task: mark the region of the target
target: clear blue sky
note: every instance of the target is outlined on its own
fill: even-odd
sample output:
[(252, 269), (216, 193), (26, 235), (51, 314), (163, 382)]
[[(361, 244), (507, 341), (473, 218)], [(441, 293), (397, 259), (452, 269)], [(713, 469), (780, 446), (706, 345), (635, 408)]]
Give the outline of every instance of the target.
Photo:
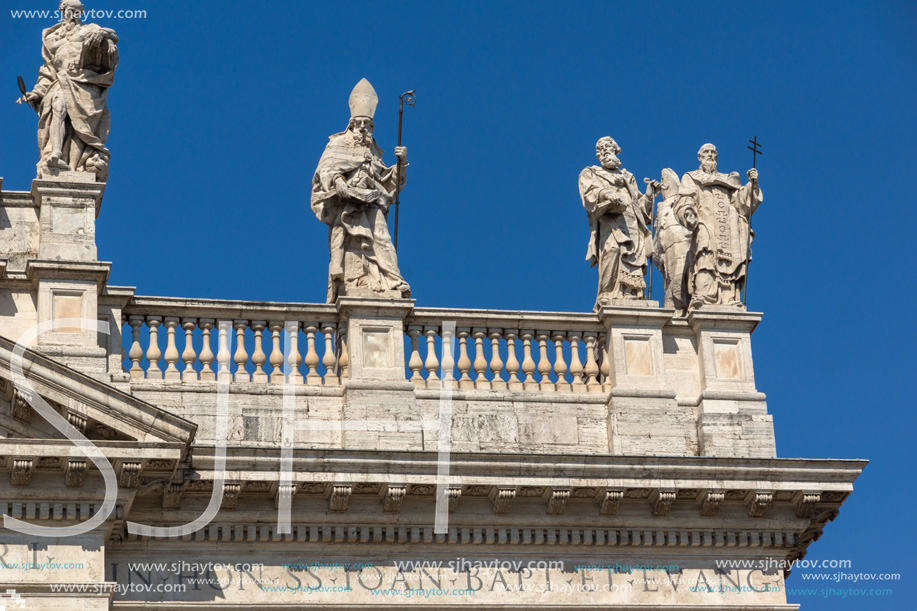
[[(767, 394), (781, 457), (871, 458), (852, 496), (808, 557), (853, 560), (854, 572), (903, 574), (900, 582), (817, 586), (894, 588), (892, 599), (790, 598), (808, 610), (904, 609), (914, 586), (914, 351), (917, 344), (909, 313), (914, 307), (914, 179), (917, 13), (914, 3), (430, 2), (190, 2), (138, 0), (84, 0), (88, 9), (147, 9), (147, 19), (100, 21), (119, 33), (121, 61), (110, 97), (112, 167), (97, 232), (100, 258), (114, 262), (111, 283), (136, 286), (139, 294), (322, 302), (326, 292), (327, 230), (309, 211), (309, 181), (328, 136), (347, 126), (347, 97), (357, 80), (367, 76), (380, 95), (376, 136), (392, 162), (400, 92), (417, 89), (417, 107), (406, 111), (404, 137), (411, 163), (401, 213), (400, 262), (419, 305), (589, 311), (595, 298), (596, 273), (584, 260), (588, 225), (577, 194), (577, 173), (593, 163), (596, 138), (611, 134), (621, 144), (624, 165), (642, 179), (670, 166), (680, 173), (696, 168), (696, 150), (708, 140), (719, 146), (721, 170), (745, 172), (751, 161), (745, 142), (756, 134), (765, 152), (758, 164), (766, 201), (753, 219), (757, 235), (749, 289), (750, 308), (766, 313), (753, 341), (758, 388)], [(53, 21), (11, 19), (8, 8), (55, 8), (55, 1), (4, 0), (1, 21), (0, 172), (5, 190), (28, 190), (37, 158), (34, 113), (14, 104), (17, 73), (32, 86), (40, 64), (40, 31)], [(816, 587), (794, 575), (790, 587)]]

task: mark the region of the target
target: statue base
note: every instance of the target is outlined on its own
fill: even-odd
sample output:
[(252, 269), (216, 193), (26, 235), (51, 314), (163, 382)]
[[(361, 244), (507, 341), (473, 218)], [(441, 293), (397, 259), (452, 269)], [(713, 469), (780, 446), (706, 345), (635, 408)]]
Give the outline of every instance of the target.
[(74, 183), (92, 183), (97, 182), (97, 178), (94, 172), (75, 171), (67, 169), (55, 168), (49, 167), (45, 165), (39, 165), (37, 179), (48, 180), (59, 180)]

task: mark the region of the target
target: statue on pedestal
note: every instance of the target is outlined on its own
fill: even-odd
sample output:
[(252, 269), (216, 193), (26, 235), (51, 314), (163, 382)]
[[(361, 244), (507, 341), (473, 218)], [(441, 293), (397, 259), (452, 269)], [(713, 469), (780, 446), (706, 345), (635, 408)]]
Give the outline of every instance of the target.
[(640, 193), (634, 175), (622, 168), (617, 156), (622, 150), (611, 137), (603, 137), (596, 144), (596, 156), (602, 165), (585, 168), (579, 175), (579, 189), (583, 205), (588, 215), (590, 234), (586, 257), (593, 267), (599, 267), (599, 283), (595, 310), (618, 300), (644, 300), (645, 278), (648, 260), (652, 253), (651, 237), (649, 229), (655, 192), (661, 185), (658, 181), (649, 181), (646, 195)]
[(753, 235), (749, 227), (749, 219), (763, 200), (763, 194), (757, 183), (758, 174), (755, 168), (747, 172), (748, 183), (742, 186), (738, 173), (725, 174), (717, 172), (717, 151), (713, 144), (704, 144), (698, 152), (699, 169), (685, 174), (681, 180), (677, 205), (682, 211), (692, 207), (696, 212), (697, 223), (693, 229), (691, 247), (686, 263), (686, 281), (690, 308), (700, 308), (707, 305), (743, 306), (741, 296), (750, 259), (750, 241)]
[(94, 173), (97, 181), (104, 182), (108, 177), (110, 154), (105, 145), (110, 127), (110, 114), (107, 107), (107, 91), (112, 84), (119, 57), (116, 45), (118, 38), (113, 30), (96, 25), (80, 23), (84, 6), (77, 0), (62, 0), (58, 8), (63, 18), (61, 22), (42, 32), (42, 54), (44, 63), (33, 91), (24, 94), (16, 103), (30, 103), (39, 112), (38, 141), (41, 156), (38, 165), (38, 178), (50, 176), (52, 170), (74, 171)]
[(671, 308), (684, 312), (688, 309), (689, 300), (685, 278), (686, 263), (691, 250), (694, 230), (697, 224), (697, 210), (690, 198), (679, 197), (680, 183), (678, 176), (673, 170), (667, 168), (662, 170), (661, 176), (663, 200), (659, 204), (654, 221), (655, 234), (653, 260), (663, 277), (665, 288), (664, 307)]
[(383, 153), (372, 136), (374, 127), (373, 118), (378, 101), (377, 93), (365, 78), (355, 86), (349, 100), (351, 117), (346, 131), (332, 135), (322, 155), (312, 181), (311, 207), (318, 219), (329, 225), (330, 252), (328, 302), (332, 303), (340, 296), (388, 298), (410, 298), (410, 288), (399, 272), (397, 257), (387, 225), (387, 212), (398, 183), (404, 186), (408, 152), (405, 147), (396, 147), (395, 154), (401, 163), (388, 167), (382, 161)]

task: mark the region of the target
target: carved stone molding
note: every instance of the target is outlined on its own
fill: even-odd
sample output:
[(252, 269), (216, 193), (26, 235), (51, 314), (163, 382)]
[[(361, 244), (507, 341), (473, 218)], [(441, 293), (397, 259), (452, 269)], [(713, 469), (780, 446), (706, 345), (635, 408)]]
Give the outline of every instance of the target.
[[(232, 527), (212, 524), (191, 535), (191, 540), (200, 541), (213, 540), (288, 543), (301, 546), (302, 542), (335, 544), (346, 543), (363, 543), (371, 545), (382, 543), (402, 543), (437, 545), (443, 543), (466, 544), (575, 546), (578, 550), (586, 546), (601, 548), (617, 547), (628, 549), (653, 547), (670, 549), (674, 547), (723, 548), (741, 545), (748, 548), (790, 551), (800, 545), (799, 533), (789, 531), (730, 529), (665, 529), (641, 527), (617, 528), (575, 527), (560, 530), (543, 526), (521, 525), (517, 526), (495, 525), (479, 522), (476, 526), (450, 526), (447, 533), (433, 533), (433, 525), (418, 527), (399, 525), (344, 523), (321, 525), (292, 523), (292, 536), (278, 536), (275, 524), (253, 523), (239, 523)], [(146, 538), (129, 532), (127, 538), (134, 541)]]
[(166, 459), (152, 459), (148, 460), (146, 466), (148, 470), (153, 471), (159, 471), (168, 472), (174, 470), (174, 461)]
[(176, 510), (179, 508), (182, 494), (184, 487), (182, 483), (169, 482), (171, 483), (166, 484), (163, 490), (163, 497), (162, 506), (163, 510)]
[(13, 462), (11, 474), (11, 484), (17, 486), (26, 486), (29, 484), (33, 468), (33, 459), (30, 458), (26, 459), (14, 459)]
[(139, 478), (142, 464), (140, 461), (127, 461), (122, 463), (121, 471), (119, 479), (119, 486), (123, 488), (132, 489), (136, 488), (139, 482)]
[(11, 409), (11, 414), (14, 419), (26, 423), (30, 422), (31, 419), (32, 409), (29, 403), (30, 397), (18, 389), (14, 387), (12, 392)]
[(117, 431), (100, 423), (96, 423), (93, 428), (94, 432), (104, 439), (108, 440), (113, 439), (118, 435)]
[(599, 506), (600, 515), (616, 515), (621, 501), (624, 495), (624, 491), (620, 489), (600, 488), (595, 496)]
[(451, 487), (446, 492), (448, 503), (448, 510), (451, 514), (456, 511), (458, 502), (462, 494), (462, 489), (458, 487)]
[[(274, 508), (278, 509), (283, 498), (288, 498), (292, 501), (293, 496), (297, 493), (297, 486), (294, 484), (281, 484), (278, 485), (274, 495)], [(224, 497), (225, 499), (226, 490), (224, 487)], [(233, 509), (235, 506), (235, 501), (233, 501)]]
[(797, 495), (795, 502), (795, 515), (800, 518), (812, 518), (816, 504), (821, 501), (821, 494), (817, 492), (802, 492)]
[(65, 485), (68, 487), (83, 487), (84, 479), (87, 468), (87, 461), (79, 459), (68, 459), (65, 475)]
[(701, 515), (705, 517), (713, 517), (718, 514), (720, 503), (724, 500), (725, 494), (723, 490), (709, 490), (704, 493), (701, 508)]
[(499, 514), (509, 513), (516, 495), (516, 487), (508, 488), (495, 487), (490, 494), (490, 499), (492, 502), (492, 509), (494, 513)]
[(331, 511), (342, 512), (347, 510), (349, 499), (352, 493), (352, 486), (348, 484), (336, 484), (332, 486), (329, 498), (329, 510)]
[(241, 492), (241, 484), (237, 482), (232, 483), (228, 482), (224, 483), (221, 504), (221, 509), (231, 510), (235, 510), (240, 492)]
[(413, 496), (431, 496), (435, 494), (436, 486), (428, 484), (415, 484), (410, 486), (410, 494)]
[(765, 516), (767, 507), (773, 500), (773, 492), (769, 491), (755, 491), (750, 495), (750, 499), (748, 505), (748, 516), (754, 518), (761, 518)]
[(85, 435), (88, 424), (88, 419), (85, 415), (72, 411), (68, 411), (67, 416), (68, 422), (81, 433)]
[(667, 516), (676, 496), (676, 491), (673, 489), (655, 489), (649, 499), (654, 516)]
[(555, 515), (559, 515), (563, 514), (567, 503), (571, 495), (571, 490), (568, 488), (550, 488), (545, 492), (546, 508), (548, 514)]
[(395, 513), (401, 511), (403, 501), (407, 492), (407, 485), (388, 485), (381, 491), (383, 508), (385, 512)]

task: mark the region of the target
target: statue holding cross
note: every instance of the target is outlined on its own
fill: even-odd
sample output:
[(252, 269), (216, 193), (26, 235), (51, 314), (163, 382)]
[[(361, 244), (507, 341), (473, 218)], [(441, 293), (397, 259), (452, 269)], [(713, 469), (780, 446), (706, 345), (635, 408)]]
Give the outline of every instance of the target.
[(717, 172), (717, 148), (711, 144), (704, 144), (698, 152), (699, 169), (687, 173), (682, 177), (675, 206), (681, 209), (694, 209), (697, 223), (693, 228), (690, 247), (685, 263), (684, 278), (690, 309), (721, 305), (744, 307), (742, 296), (751, 255), (750, 245), (754, 235), (750, 228), (750, 218), (763, 200), (763, 194), (758, 182), (758, 172), (754, 167), (747, 172), (748, 183), (742, 186), (738, 172), (727, 174)]

